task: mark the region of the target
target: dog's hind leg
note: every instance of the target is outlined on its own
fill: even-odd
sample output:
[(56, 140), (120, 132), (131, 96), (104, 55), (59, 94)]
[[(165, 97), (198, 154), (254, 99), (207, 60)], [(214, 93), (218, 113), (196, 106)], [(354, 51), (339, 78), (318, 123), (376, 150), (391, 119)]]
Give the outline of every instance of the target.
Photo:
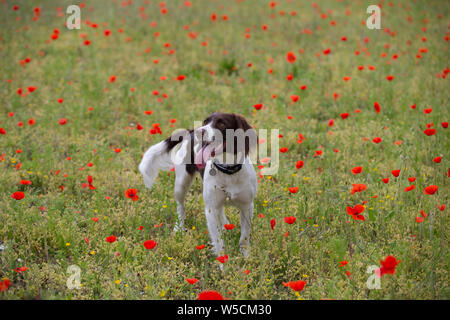
[(177, 209), (178, 219), (175, 225), (174, 230), (176, 232), (184, 229), (185, 213), (185, 198), (188, 191), (191, 185), (195, 175), (192, 173), (188, 173), (186, 169), (186, 165), (175, 165), (175, 176), (176, 174), (175, 181), (175, 197), (177, 204)]

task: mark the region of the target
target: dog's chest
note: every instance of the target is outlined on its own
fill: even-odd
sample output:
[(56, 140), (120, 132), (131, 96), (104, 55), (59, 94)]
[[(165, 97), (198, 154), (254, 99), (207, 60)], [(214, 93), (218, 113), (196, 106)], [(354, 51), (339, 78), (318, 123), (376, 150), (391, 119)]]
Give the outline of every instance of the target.
[(243, 197), (248, 198), (252, 198), (256, 192), (256, 175), (253, 169), (253, 177), (251, 172), (245, 165), (240, 172), (233, 174), (226, 174), (216, 171), (214, 175), (210, 175), (209, 170), (205, 170), (205, 174), (209, 174), (208, 179), (205, 179), (205, 183), (207, 183), (215, 189), (219, 190), (225, 193), (226, 196), (232, 200), (232, 201)]

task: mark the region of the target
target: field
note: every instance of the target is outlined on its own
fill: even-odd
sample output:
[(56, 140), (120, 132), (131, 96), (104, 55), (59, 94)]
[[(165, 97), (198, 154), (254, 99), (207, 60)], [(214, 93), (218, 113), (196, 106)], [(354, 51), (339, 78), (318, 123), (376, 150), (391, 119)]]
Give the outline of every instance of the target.
[[(450, 171), (449, 116), (449, 1), (381, 1), (381, 29), (367, 29), (369, 1), (316, 1), (283, 0), (273, 1), (137, 1), (0, 1), (0, 8), (0, 299), (196, 299), (200, 292), (213, 289), (229, 299), (449, 299), (449, 181)], [(197, 177), (186, 200), (186, 232), (172, 233), (176, 220), (176, 204), (173, 194), (174, 172), (161, 172), (152, 191), (145, 188), (138, 166), (144, 151), (179, 128), (192, 128), (214, 111), (233, 112), (243, 115), (255, 129), (279, 130), (279, 170), (275, 175), (259, 177), (248, 260), (239, 253), (240, 219), (236, 208), (228, 206), (225, 213), (235, 229), (223, 231), (229, 260), (222, 264), (211, 253), (204, 213), (201, 178)], [(73, 3), (81, 7), (81, 29), (68, 30), (66, 8)], [(303, 290), (295, 291), (285, 283), (306, 280)], [(138, 200), (125, 197), (126, 190), (136, 188)], [(374, 276), (371, 266), (384, 267), (381, 278)], [(271, 165), (262, 159), (254, 168)], [(295, 223), (286, 223), (285, 217), (295, 217)], [(157, 243), (147, 250), (148, 239)]]

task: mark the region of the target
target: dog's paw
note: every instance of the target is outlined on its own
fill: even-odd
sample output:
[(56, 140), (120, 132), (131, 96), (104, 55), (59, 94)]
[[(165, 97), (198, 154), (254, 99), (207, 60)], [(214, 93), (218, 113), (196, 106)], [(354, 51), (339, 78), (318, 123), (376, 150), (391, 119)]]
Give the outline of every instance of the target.
[(246, 247), (240, 247), (240, 250), (241, 252), (244, 257), (245, 258), (249, 258), (250, 254), (248, 248)]
[(186, 231), (186, 227), (185, 229), (184, 225), (182, 225), (176, 224), (173, 230), (173, 233), (177, 233), (179, 232), (184, 233)]

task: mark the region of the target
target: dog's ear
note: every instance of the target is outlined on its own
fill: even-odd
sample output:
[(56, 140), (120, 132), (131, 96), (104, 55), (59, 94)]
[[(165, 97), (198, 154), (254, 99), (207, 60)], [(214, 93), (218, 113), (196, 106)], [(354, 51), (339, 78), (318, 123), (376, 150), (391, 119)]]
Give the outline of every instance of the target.
[[(237, 114), (233, 114), (235, 118), (236, 124), (236, 128), (234, 129), (241, 129), (244, 131), (245, 135), (245, 156), (248, 156), (249, 152), (253, 150), (257, 145), (258, 138), (257, 135), (256, 131), (254, 130), (243, 116)], [(235, 146), (235, 151), (237, 150), (237, 146)]]

